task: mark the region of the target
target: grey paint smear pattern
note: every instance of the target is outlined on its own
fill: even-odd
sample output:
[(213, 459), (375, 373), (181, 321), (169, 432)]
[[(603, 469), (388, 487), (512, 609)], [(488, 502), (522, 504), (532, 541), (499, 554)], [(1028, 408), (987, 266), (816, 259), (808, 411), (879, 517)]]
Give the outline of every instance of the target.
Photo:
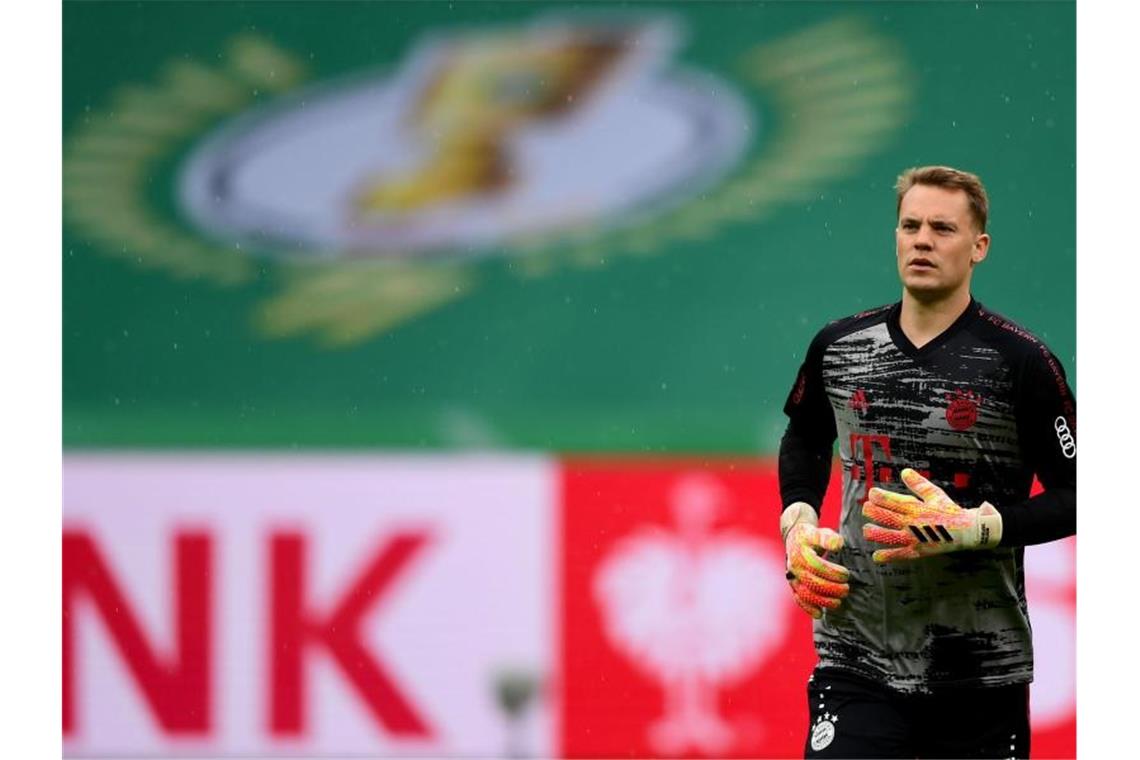
[[(851, 593), (838, 610), (827, 612), (814, 628), (821, 666), (852, 670), (904, 692), (926, 691), (933, 685), (969, 684), (992, 685), (1026, 682), (1032, 679), (1032, 643), (1024, 595), (1021, 548), (949, 554), (882, 566), (871, 561), (876, 545), (863, 539), (861, 509), (867, 488), (867, 436), (875, 437), (870, 450), (874, 484), (892, 491), (908, 492), (897, 478), (904, 467), (930, 471), (930, 478), (964, 507), (976, 507), (985, 499), (1025, 498), (1032, 477), (1024, 467), (1015, 418), (1013, 371), (1000, 353), (963, 329), (935, 350), (916, 359), (896, 347), (885, 322), (878, 322), (833, 342), (823, 354), (822, 371), (825, 390), (835, 416), (844, 479), (840, 528), (846, 544), (834, 559), (851, 570)], [(964, 430), (954, 429), (947, 411), (957, 398), (969, 399), (977, 419)], [(956, 484), (954, 475), (967, 475), (969, 482)]]

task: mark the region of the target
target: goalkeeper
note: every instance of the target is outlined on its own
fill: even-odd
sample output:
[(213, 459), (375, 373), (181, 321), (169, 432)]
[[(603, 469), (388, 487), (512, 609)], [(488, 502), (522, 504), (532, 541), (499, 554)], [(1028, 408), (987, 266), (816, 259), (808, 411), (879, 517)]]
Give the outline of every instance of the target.
[[(813, 617), (818, 664), (808, 684), (809, 724), (806, 757), (1029, 757), (1028, 686), (1033, 677), (1033, 655), (1023, 573), (1023, 548), (1076, 533), (1076, 408), (1061, 364), (1039, 339), (971, 298), (970, 277), (989, 251), (987, 194), (976, 175), (941, 166), (905, 171), (897, 183), (896, 251), (902, 301), (830, 323), (812, 341), (786, 404), (789, 425), (781, 443), (779, 465), (788, 580), (797, 604)], [(839, 532), (819, 528), (817, 514), (827, 486), (836, 438), (843, 470)], [(1029, 497), (1035, 475), (1045, 492)]]

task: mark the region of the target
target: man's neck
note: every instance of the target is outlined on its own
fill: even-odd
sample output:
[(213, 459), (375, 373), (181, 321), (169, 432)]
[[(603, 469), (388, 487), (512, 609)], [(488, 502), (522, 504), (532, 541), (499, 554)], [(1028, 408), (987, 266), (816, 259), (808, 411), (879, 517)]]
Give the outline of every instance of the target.
[(946, 298), (925, 300), (917, 298), (904, 288), (900, 318), (900, 327), (907, 338), (916, 348), (920, 348), (949, 328), (968, 307), (971, 299), (969, 289), (964, 289)]

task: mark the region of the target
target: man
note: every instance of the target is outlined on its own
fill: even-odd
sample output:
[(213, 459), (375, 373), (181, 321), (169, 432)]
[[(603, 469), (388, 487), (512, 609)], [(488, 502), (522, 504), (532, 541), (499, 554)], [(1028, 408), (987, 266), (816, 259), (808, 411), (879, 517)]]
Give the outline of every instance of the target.
[[(784, 409), (790, 421), (780, 447), (781, 527), (788, 556), (788, 578), (797, 604), (815, 618), (814, 637), (819, 663), (808, 685), (810, 720), (805, 755), (811, 757), (1029, 757), (1028, 685), (1033, 676), (1031, 634), (1024, 591), (1023, 547), (1076, 534), (1075, 403), (1060, 363), (1040, 340), (971, 298), (970, 277), (989, 252), (987, 195), (976, 175), (943, 166), (905, 171), (897, 183), (897, 267), (903, 287), (902, 301), (829, 323), (813, 339)], [(839, 533), (817, 527), (817, 516), (828, 481), (835, 439), (844, 471)], [(1035, 474), (1045, 492), (1028, 497)]]

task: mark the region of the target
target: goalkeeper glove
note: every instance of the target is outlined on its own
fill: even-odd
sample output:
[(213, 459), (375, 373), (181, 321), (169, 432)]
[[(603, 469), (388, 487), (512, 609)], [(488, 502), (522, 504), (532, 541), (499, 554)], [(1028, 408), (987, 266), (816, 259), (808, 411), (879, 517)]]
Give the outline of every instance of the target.
[(826, 552), (839, 550), (843, 545), (843, 538), (833, 530), (818, 527), (818, 518), (813, 507), (803, 502), (796, 502), (785, 509), (780, 520), (781, 533), (785, 541), (786, 559), (786, 575), (798, 606), (814, 618), (822, 618), (823, 608), (836, 609), (849, 591), (847, 569), (820, 556), (816, 549)]
[(913, 559), (954, 551), (993, 548), (999, 544), (1002, 533), (1002, 517), (988, 501), (978, 508), (964, 509), (947, 496), (945, 492), (912, 469), (907, 468), (900, 473), (904, 484), (918, 497), (894, 493), (873, 487), (869, 492), (869, 499), (862, 508), (862, 514), (873, 522), (864, 525), (863, 534), (868, 540), (894, 547), (875, 551), (872, 559), (879, 563)]

